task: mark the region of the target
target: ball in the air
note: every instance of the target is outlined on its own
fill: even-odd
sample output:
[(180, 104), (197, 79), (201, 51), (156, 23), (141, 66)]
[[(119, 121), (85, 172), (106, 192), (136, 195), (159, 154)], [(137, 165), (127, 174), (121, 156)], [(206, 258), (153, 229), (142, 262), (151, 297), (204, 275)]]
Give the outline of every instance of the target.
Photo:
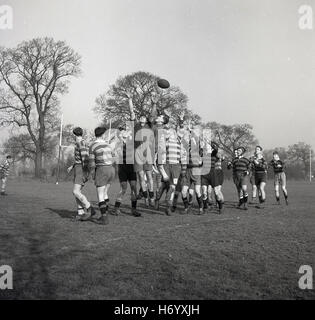
[(165, 79), (159, 79), (157, 82), (158, 86), (163, 89), (166, 89), (170, 87), (170, 83)]

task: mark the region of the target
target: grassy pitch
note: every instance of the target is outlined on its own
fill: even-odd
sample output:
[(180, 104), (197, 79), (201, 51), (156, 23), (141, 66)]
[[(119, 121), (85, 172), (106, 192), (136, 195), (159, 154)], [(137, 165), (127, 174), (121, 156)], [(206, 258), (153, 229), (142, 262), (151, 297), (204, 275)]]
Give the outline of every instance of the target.
[[(226, 209), (224, 215), (218, 215), (211, 211), (202, 216), (173, 214), (170, 218), (162, 213), (147, 209), (140, 203), (143, 216), (138, 219), (129, 215), (129, 195), (125, 198), (122, 216), (110, 216), (110, 225), (102, 226), (89, 222), (77, 222), (73, 220), (75, 209), (71, 183), (50, 184), (31, 181), (9, 181), (8, 196), (0, 198), (0, 265), (10, 265), (13, 269), (14, 290), (0, 291), (0, 299), (279, 299), (315, 299), (315, 290), (303, 291), (298, 288), (300, 265), (311, 265), (315, 271), (315, 184), (289, 181), (290, 206), (275, 204), (272, 182), (267, 185), (267, 201), (265, 210), (258, 210), (252, 204), (247, 212), (236, 208), (236, 192), (231, 182), (225, 182), (223, 190), (226, 198)], [(83, 189), (97, 207), (94, 186), (90, 183)], [(116, 182), (111, 189), (111, 204), (113, 205), (119, 186)]]

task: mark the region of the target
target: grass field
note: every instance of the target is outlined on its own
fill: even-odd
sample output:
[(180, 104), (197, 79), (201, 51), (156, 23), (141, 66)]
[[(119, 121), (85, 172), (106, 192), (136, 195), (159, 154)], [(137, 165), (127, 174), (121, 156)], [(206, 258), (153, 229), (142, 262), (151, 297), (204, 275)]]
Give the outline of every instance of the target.
[[(126, 196), (124, 214), (118, 217), (110, 216), (110, 225), (102, 226), (89, 222), (80, 223), (73, 220), (75, 209), (71, 191), (71, 183), (52, 184), (46, 183), (10, 181), (7, 192), (9, 196), (0, 198), (0, 265), (11, 265), (14, 272), (14, 290), (0, 291), (0, 299), (280, 299), (315, 299), (315, 291), (303, 291), (298, 288), (299, 270), (300, 265), (311, 265), (315, 270), (315, 184), (299, 182), (289, 182), (290, 206), (276, 206), (271, 181), (267, 188), (267, 209), (260, 210), (251, 205), (247, 212), (236, 208), (234, 186), (229, 182), (225, 182), (226, 210), (223, 216), (210, 212), (202, 216), (173, 214), (170, 218), (161, 213), (142, 208), (143, 217), (136, 218), (129, 215), (129, 200)], [(96, 207), (96, 196), (94, 186), (90, 182), (84, 189)], [(111, 189), (111, 205), (118, 190), (117, 182)]]

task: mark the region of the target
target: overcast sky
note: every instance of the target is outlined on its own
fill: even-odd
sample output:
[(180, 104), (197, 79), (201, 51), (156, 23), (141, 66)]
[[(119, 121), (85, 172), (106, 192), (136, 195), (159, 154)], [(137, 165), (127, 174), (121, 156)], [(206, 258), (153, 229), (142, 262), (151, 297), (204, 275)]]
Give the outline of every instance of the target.
[[(14, 30), (0, 30), (0, 44), (9, 47), (14, 46), (23, 40), (44, 36), (51, 36), (58, 40), (64, 40), (82, 56), (83, 77), (72, 80), (68, 94), (62, 98), (61, 105), (66, 122), (92, 129), (98, 122), (93, 110), (96, 97), (105, 91), (119, 76), (141, 70), (150, 72), (167, 79), (173, 84), (180, 87), (189, 97), (189, 107), (206, 121), (215, 121), (226, 124), (249, 123), (254, 126), (254, 133), (265, 148), (284, 146), (300, 141), (305, 141), (315, 147), (314, 110), (315, 92), (315, 30), (302, 30), (298, 29), (299, 7), (306, 3), (312, 6), (315, 16), (315, 0), (281, 0), (146, 0), (14, 0), (0, 0), (0, 4), (10, 4), (14, 11)], [(0, 130), (3, 139), (5, 132)]]

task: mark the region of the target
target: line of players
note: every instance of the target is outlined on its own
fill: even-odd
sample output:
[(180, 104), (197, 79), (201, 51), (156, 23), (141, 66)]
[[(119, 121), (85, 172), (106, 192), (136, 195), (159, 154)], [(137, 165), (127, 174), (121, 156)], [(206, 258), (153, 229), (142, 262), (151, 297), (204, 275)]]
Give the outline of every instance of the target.
[[(149, 118), (142, 114), (137, 122), (131, 95), (128, 95), (130, 117), (128, 121), (117, 130), (101, 127), (95, 128), (95, 140), (89, 147), (83, 139), (83, 131), (80, 127), (72, 130), (76, 140), (75, 151), (75, 163), (67, 171), (74, 170), (74, 182), (73, 193), (76, 200), (78, 212), (77, 219), (81, 221), (91, 220), (100, 224), (108, 224), (109, 202), (109, 189), (115, 177), (115, 166), (117, 165), (120, 184), (120, 190), (115, 200), (115, 208), (113, 214), (119, 215), (122, 201), (126, 193), (129, 183), (131, 191), (131, 214), (137, 217), (142, 216), (137, 209), (137, 201), (142, 197), (147, 206), (151, 206), (158, 210), (164, 192), (167, 205), (165, 211), (166, 215), (170, 215), (177, 210), (178, 197), (182, 197), (184, 208), (180, 213), (189, 213), (195, 192), (199, 209), (197, 214), (203, 214), (211, 203), (211, 194), (214, 190), (215, 201), (218, 206), (218, 213), (222, 213), (224, 208), (224, 196), (222, 192), (223, 178), (222, 162), (227, 160), (219, 153), (218, 145), (210, 141), (210, 137), (205, 130), (185, 122), (183, 117), (179, 115), (177, 124), (172, 126), (167, 115), (157, 113), (156, 100), (153, 95), (152, 100), (153, 105)], [(250, 159), (243, 157), (246, 150), (242, 147), (236, 148), (234, 160), (228, 161), (228, 168), (233, 169), (233, 178), (239, 197), (239, 207), (246, 210), (248, 201), (247, 185), (251, 174), (251, 182), (256, 186), (260, 202), (259, 209), (263, 206), (266, 196), (264, 189), (267, 177), (267, 165), (262, 153), (262, 148), (257, 145), (254, 157)], [(276, 198), (279, 203), (279, 185), (281, 184), (287, 202), (287, 196), (284, 166), (276, 152), (271, 163), (275, 173)], [(100, 211), (98, 216), (87, 198), (82, 192), (82, 188), (91, 175), (95, 183)], [(140, 184), (140, 198), (137, 192), (137, 180)], [(156, 192), (153, 191), (156, 184)]]

